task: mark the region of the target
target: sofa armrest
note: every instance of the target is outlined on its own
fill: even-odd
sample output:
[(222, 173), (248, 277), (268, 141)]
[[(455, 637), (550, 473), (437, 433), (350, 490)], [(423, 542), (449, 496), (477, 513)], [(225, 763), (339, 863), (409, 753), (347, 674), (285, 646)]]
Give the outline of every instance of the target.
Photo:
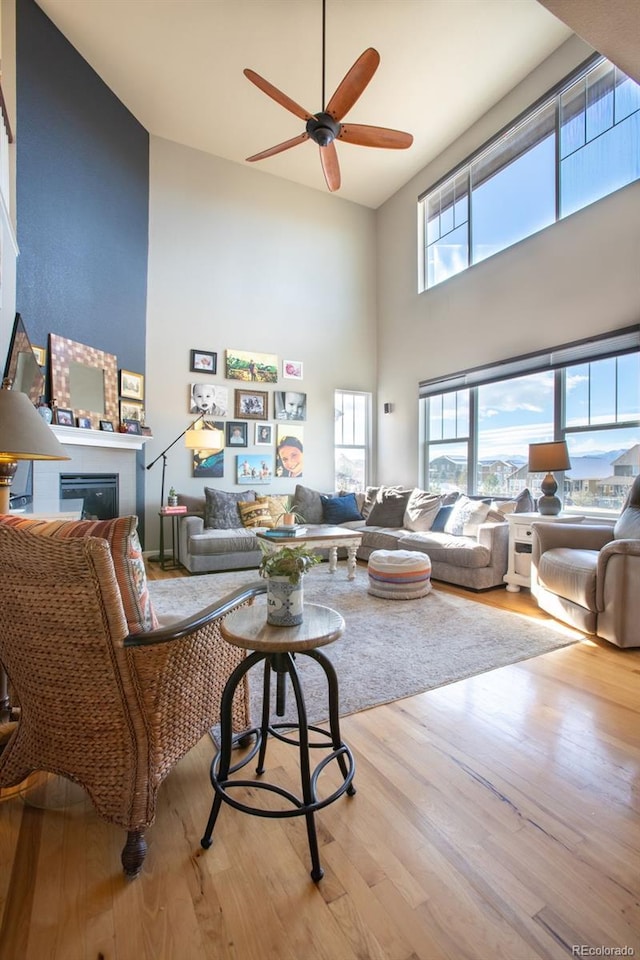
[(532, 545), (532, 563), (536, 565), (539, 558), (545, 551), (556, 548), (568, 548), (598, 551), (613, 538), (613, 525), (595, 525), (580, 523), (575, 524), (555, 523), (549, 523), (534, 521), (532, 525), (533, 536)]
[(489, 522), (478, 525), (477, 542), (481, 545), (489, 549), (491, 556), (491, 566), (496, 569), (506, 572), (508, 565), (508, 522)]

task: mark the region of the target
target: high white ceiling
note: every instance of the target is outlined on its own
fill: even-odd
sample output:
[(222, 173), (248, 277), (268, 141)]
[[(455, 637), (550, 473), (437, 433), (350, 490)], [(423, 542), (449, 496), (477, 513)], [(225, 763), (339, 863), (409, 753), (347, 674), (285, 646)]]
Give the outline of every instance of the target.
[[(313, 114), (322, 109), (322, 0), (37, 0), (41, 8), (140, 122), (151, 133), (235, 162), (302, 133), (305, 124), (265, 95), (244, 77), (242, 70), (249, 66)], [(414, 146), (401, 152), (337, 143), (343, 185), (335, 195), (376, 209), (511, 89), (571, 35), (571, 31), (535, 0), (326, 0), (326, 100), (358, 57), (370, 45), (379, 51), (382, 63), (364, 93), (346, 117), (352, 122), (391, 127), (413, 133)], [(252, 166), (265, 172), (326, 192), (316, 145), (309, 141)]]

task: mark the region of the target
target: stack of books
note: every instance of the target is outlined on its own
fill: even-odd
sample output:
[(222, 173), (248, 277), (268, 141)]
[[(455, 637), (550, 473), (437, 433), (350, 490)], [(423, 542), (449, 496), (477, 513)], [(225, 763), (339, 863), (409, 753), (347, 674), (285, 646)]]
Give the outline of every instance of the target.
[(165, 506), (161, 507), (160, 512), (161, 515), (167, 515), (186, 514), (188, 508), (184, 505), (180, 505), (178, 506)]
[(278, 539), (294, 538), (294, 537), (303, 535), (307, 532), (307, 528), (305, 526), (295, 525), (289, 525), (285, 526), (277, 526), (273, 528), (264, 529), (263, 534), (269, 538)]

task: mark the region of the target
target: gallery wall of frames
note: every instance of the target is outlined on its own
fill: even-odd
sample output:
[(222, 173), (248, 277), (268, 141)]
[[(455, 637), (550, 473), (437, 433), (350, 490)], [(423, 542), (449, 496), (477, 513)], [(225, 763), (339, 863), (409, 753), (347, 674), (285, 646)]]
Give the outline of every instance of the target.
[(235, 484), (270, 484), (274, 478), (304, 476), (304, 422), (307, 418), (307, 395), (303, 388), (303, 362), (299, 360), (279, 359), (277, 355), (231, 349), (226, 349), (219, 361), (217, 352), (195, 348), (190, 351), (190, 370), (193, 375), (186, 399), (188, 413), (200, 419), (194, 422), (193, 429), (202, 431), (203, 444), (201, 449), (193, 449), (192, 476), (200, 478), (227, 478)]

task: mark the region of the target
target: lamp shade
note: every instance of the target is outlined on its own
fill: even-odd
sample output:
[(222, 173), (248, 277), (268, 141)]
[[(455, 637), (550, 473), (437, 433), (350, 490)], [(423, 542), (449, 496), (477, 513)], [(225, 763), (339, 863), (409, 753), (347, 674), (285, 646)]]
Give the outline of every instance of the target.
[(529, 444), (529, 461), (528, 466), (529, 472), (534, 473), (548, 472), (558, 470), (558, 471), (570, 469), (571, 465), (568, 453), (566, 441), (560, 442), (553, 442)]
[(29, 460), (69, 460), (69, 457), (49, 426), (39, 414), (28, 396), (24, 393), (11, 390), (3, 384), (0, 394), (0, 460), (6, 461)]
[(185, 446), (189, 449), (193, 449), (197, 450), (201, 449), (220, 450), (224, 445), (224, 432), (215, 428), (213, 429), (190, 429), (185, 432)]

